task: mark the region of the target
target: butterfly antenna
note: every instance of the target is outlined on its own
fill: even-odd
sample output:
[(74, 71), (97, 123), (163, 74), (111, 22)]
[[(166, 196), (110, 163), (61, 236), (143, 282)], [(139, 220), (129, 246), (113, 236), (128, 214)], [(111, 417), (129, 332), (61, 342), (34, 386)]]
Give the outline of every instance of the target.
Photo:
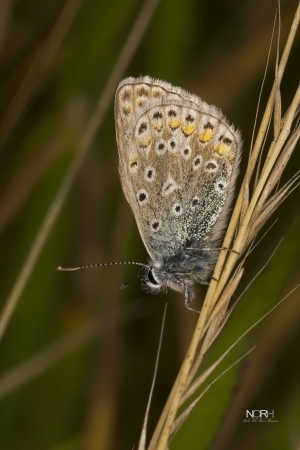
[(116, 265), (134, 265), (142, 267), (147, 269), (151, 268), (147, 265), (139, 262), (133, 261), (111, 261), (113, 262), (103, 263), (95, 263), (78, 266), (67, 267), (59, 266), (55, 269), (59, 271), (64, 271), (68, 272), (86, 270), (95, 269), (104, 267), (108, 267)]

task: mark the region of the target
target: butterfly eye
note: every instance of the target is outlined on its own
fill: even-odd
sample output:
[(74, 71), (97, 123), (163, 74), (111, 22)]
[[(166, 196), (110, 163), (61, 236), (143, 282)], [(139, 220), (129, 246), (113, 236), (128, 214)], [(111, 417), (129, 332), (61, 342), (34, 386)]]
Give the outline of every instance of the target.
[(162, 284), (161, 282), (152, 268), (151, 268), (146, 275), (145, 281), (147, 286), (151, 289), (154, 294), (154, 292), (158, 293), (160, 290), (162, 286)]
[(160, 285), (158, 281), (155, 277), (152, 270), (149, 270), (148, 277), (149, 281), (154, 285), (158, 286)]

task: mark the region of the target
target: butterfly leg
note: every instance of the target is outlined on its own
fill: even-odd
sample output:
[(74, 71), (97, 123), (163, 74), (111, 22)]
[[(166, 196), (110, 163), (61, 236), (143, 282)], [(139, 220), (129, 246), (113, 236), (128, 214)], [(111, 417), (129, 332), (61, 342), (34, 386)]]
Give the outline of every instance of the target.
[(195, 312), (199, 314), (200, 312), (201, 311), (197, 310), (191, 306), (191, 304), (193, 297), (193, 292), (191, 288), (188, 284), (185, 284), (184, 287), (185, 306), (188, 310)]

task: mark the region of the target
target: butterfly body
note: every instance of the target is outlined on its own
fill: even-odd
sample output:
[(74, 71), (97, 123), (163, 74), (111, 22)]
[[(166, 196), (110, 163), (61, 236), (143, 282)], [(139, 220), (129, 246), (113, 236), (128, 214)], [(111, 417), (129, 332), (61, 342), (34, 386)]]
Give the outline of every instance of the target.
[(154, 293), (166, 287), (184, 292), (186, 303), (193, 297), (193, 283), (207, 283), (218, 254), (216, 249), (223, 234), (232, 198), (239, 162), (241, 143), (239, 134), (227, 121), (221, 112), (216, 108), (207, 104), (198, 97), (160, 80), (154, 80), (149, 77), (127, 78), (120, 83), (116, 93), (115, 106), (116, 131), (119, 154), (119, 167), (122, 186), (125, 196), (133, 211), (140, 234), (151, 259), (150, 269), (143, 283)]

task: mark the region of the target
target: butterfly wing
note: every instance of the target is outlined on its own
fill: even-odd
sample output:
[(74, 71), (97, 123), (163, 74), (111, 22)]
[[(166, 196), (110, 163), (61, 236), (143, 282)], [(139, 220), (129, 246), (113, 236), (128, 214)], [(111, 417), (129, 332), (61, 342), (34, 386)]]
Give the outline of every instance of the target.
[(119, 154), (119, 167), (122, 186), (127, 200), (133, 211), (141, 237), (150, 256), (155, 260), (160, 260), (165, 256), (173, 255), (189, 241), (203, 241), (214, 233), (213, 239), (218, 239), (222, 232), (222, 226), (231, 200), (239, 162), (241, 143), (239, 132), (229, 125), (222, 113), (216, 108), (205, 103), (201, 99), (165, 82), (143, 77), (125, 79), (119, 86), (116, 93), (115, 108), (116, 131)]

